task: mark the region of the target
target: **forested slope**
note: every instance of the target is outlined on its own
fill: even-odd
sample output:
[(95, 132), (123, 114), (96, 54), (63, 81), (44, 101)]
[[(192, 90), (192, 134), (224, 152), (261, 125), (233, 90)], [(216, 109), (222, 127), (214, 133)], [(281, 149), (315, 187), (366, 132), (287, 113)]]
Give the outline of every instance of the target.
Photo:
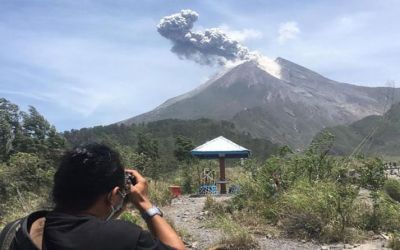
[(78, 130), (73, 130), (64, 132), (65, 137), (71, 145), (77, 145), (90, 142), (104, 142), (113, 145), (120, 145), (129, 147), (137, 152), (139, 146), (138, 143), (153, 144), (160, 158), (167, 164), (171, 164), (174, 160), (174, 150), (176, 146), (176, 141), (178, 137), (183, 137), (189, 139), (192, 143), (194, 147), (221, 135), (251, 150), (254, 157), (264, 159), (277, 150), (278, 146), (265, 139), (254, 139), (250, 134), (241, 132), (236, 129), (234, 124), (226, 121), (214, 121), (209, 119), (187, 120), (167, 119), (144, 124), (120, 125), (99, 126), (91, 128), (85, 128)]
[(374, 155), (378, 156), (382, 155), (393, 156), (400, 156), (400, 103), (397, 103), (390, 108), (383, 116), (376, 116), (378, 115), (369, 116), (353, 123), (348, 126), (338, 126), (325, 129), (334, 135), (335, 141), (331, 150), (332, 154), (338, 154), (343, 155), (350, 154), (354, 151), (368, 155)]

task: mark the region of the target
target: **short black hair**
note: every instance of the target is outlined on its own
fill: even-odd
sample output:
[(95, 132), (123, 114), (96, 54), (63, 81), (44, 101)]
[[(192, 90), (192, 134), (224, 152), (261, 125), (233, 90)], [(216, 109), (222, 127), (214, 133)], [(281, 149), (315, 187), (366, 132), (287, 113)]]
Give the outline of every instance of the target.
[(81, 211), (89, 208), (101, 195), (110, 192), (115, 186), (124, 187), (124, 168), (121, 162), (119, 154), (106, 145), (94, 143), (77, 147), (65, 153), (57, 170), (54, 177), (54, 184), (52, 194), (56, 209), (74, 211)]

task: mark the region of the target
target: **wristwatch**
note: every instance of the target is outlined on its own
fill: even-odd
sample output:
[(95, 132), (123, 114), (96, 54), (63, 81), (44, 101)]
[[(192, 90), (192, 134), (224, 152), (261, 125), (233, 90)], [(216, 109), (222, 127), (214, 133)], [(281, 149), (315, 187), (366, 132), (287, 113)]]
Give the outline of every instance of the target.
[(158, 207), (153, 205), (152, 207), (148, 209), (141, 213), (142, 218), (146, 221), (150, 219), (154, 216), (156, 215), (160, 215), (161, 217), (163, 216), (163, 212)]

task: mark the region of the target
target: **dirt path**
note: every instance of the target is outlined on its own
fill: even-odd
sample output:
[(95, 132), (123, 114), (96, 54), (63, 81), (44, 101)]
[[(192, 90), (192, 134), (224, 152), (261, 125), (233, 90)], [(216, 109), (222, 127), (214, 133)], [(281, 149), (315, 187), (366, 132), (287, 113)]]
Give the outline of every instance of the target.
[[(200, 197), (192, 198), (184, 196), (173, 200), (171, 205), (163, 208), (166, 215), (171, 221), (173, 221), (177, 229), (183, 231), (191, 236), (188, 245), (188, 249), (197, 249), (202, 250), (207, 249), (217, 244), (222, 234), (219, 230), (206, 227), (207, 220), (204, 215), (203, 208), (205, 200), (205, 197)], [(303, 243), (286, 239), (271, 239), (264, 237), (256, 236), (260, 246), (260, 249), (280, 249), (284, 250), (321, 249), (321, 246), (310, 243)], [(216, 196), (215, 199), (219, 202), (230, 198), (225, 196)]]
[[(206, 221), (205, 217), (203, 215), (203, 208), (206, 197), (192, 198), (185, 196), (173, 200), (171, 205), (163, 208), (166, 215), (170, 220), (174, 222), (176, 228), (181, 231), (190, 235), (190, 242), (188, 242), (188, 249), (206, 249), (218, 241), (222, 234), (218, 230), (205, 227)], [(219, 202), (222, 199), (218, 198)]]
[[(222, 236), (222, 232), (217, 229), (210, 228), (206, 226), (208, 220), (203, 211), (205, 197), (193, 197), (183, 196), (173, 200), (171, 205), (163, 208), (166, 216), (168, 218), (173, 222), (176, 228), (188, 236), (186, 241), (188, 249), (199, 250), (204, 250), (216, 245)], [(277, 239), (254, 235), (258, 242), (261, 249), (266, 250), (271, 249), (278, 250), (312, 250), (316, 249), (329, 250), (353, 249), (358, 250), (372, 250), (389, 249), (384, 247), (388, 242), (377, 235), (371, 236), (371, 240), (362, 244), (344, 244), (322, 245), (315, 244), (308, 242), (301, 242), (288, 239)], [(230, 198), (229, 197), (223, 196), (216, 196), (215, 198), (217, 202), (221, 202)]]

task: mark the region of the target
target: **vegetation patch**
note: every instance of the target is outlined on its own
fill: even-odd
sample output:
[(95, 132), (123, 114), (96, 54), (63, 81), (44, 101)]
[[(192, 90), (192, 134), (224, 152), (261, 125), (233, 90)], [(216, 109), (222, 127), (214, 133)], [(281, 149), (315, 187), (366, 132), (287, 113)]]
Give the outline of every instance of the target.
[(218, 247), (213, 249), (229, 249), (242, 250), (255, 249), (259, 248), (257, 240), (248, 232), (246, 228), (241, 225), (236, 223), (232, 219), (227, 216), (218, 216), (213, 222), (214, 226), (222, 231), (223, 235), (218, 243)]
[(400, 202), (400, 182), (397, 180), (393, 179), (389, 179), (385, 182), (384, 187), (384, 189), (387, 194), (394, 200), (398, 202)]

